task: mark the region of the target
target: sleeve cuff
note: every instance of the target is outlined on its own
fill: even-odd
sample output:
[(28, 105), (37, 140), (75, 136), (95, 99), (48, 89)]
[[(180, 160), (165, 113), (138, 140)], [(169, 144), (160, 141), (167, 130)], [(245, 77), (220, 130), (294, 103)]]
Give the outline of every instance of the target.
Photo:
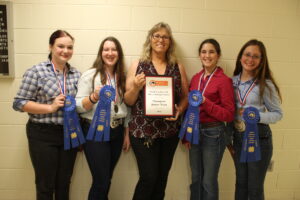
[(30, 100), (19, 99), (16, 99), (13, 103), (13, 109), (17, 111), (24, 112), (23, 109), (24, 105)]
[(85, 110), (82, 103), (83, 98), (76, 98), (76, 109), (78, 113), (82, 113), (87, 112), (86, 108)]

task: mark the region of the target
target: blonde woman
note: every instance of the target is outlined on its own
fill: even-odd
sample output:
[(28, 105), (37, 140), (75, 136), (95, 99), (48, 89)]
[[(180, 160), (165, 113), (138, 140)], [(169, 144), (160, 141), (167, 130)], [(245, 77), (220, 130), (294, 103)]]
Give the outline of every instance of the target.
[[(161, 22), (152, 27), (148, 33), (143, 49), (143, 54), (139, 60), (133, 63), (129, 70), (126, 82), (125, 102), (132, 107), (132, 119), (129, 123), (130, 138), (133, 150), (137, 161), (140, 177), (135, 189), (133, 200), (163, 200), (169, 172), (171, 167), (174, 155), (178, 142), (178, 135), (180, 123), (180, 116), (185, 110), (187, 106), (188, 83), (184, 67), (177, 62), (175, 54), (175, 43), (172, 34), (171, 29), (169, 25)], [(169, 118), (145, 117), (143, 106), (144, 98), (143, 94), (145, 83), (145, 75), (162, 75), (174, 77), (174, 88), (176, 109), (175, 116)]]

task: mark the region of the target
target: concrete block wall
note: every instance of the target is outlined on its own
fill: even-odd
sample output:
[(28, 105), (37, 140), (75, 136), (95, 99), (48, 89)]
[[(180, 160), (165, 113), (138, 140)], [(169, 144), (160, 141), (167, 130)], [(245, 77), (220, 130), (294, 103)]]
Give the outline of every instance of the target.
[[(34, 175), (29, 156), (25, 131), (25, 124), (28, 118), (26, 114), (15, 112), (11, 108), (12, 100), (18, 89), (24, 71), (31, 66), (47, 58), (48, 50), (48, 38), (55, 29), (65, 29), (75, 37), (75, 49), (71, 64), (78, 68), (82, 72), (89, 68), (94, 60), (101, 40), (108, 35), (116, 36), (120, 41), (124, 49), (127, 68), (133, 60), (138, 58), (148, 30), (159, 21), (165, 21), (171, 25), (177, 44), (177, 50), (180, 60), (185, 66), (189, 78), (200, 70), (201, 65), (197, 53), (198, 46), (202, 40), (211, 37), (215, 38), (220, 42), (222, 50), (222, 57), (219, 64), (223, 67), (227, 75), (232, 75), (237, 54), (242, 45), (250, 39), (255, 38), (263, 40), (267, 48), (271, 68), (280, 87), (283, 95), (283, 103), (284, 117), (282, 121), (272, 126), (274, 138), (274, 169), (266, 175), (266, 200), (300, 200), (300, 132), (299, 113), (300, 85), (299, 72), (300, 58), (299, 54), (300, 38), (300, 0), (138, 0), (13, 0), (13, 20), (16, 76), (12, 79), (0, 79), (0, 200), (31, 200), (35, 199)], [(115, 171), (110, 192), (110, 200), (130, 200), (138, 177), (136, 162), (132, 150), (128, 153), (123, 153)], [(189, 196), (190, 170), (187, 151), (179, 144), (173, 163), (166, 192), (166, 200), (186, 200)], [(81, 200), (86, 199), (91, 181), (91, 177), (83, 153), (78, 153), (71, 189), (71, 200)], [(220, 200), (233, 200), (235, 178), (234, 167), (229, 153), (225, 152), (219, 176), (220, 190)]]

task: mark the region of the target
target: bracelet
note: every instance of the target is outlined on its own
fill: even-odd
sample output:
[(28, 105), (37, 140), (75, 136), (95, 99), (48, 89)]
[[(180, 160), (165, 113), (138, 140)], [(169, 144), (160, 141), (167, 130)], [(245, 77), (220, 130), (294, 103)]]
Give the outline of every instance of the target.
[(99, 99), (98, 97), (98, 100), (95, 96), (95, 92), (93, 92), (92, 95), (94, 99), (96, 99), (97, 102)]
[(94, 101), (93, 101), (91, 97), (91, 95), (89, 95), (89, 101), (94, 104), (98, 103)]

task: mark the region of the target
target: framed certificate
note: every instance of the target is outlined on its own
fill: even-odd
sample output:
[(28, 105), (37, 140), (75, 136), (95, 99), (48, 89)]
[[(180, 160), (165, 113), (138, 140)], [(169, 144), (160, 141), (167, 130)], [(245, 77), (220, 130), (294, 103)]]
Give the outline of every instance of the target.
[(144, 106), (145, 116), (162, 117), (170, 117), (174, 116), (174, 82), (173, 77), (169, 76), (145, 76), (146, 82), (144, 94)]

